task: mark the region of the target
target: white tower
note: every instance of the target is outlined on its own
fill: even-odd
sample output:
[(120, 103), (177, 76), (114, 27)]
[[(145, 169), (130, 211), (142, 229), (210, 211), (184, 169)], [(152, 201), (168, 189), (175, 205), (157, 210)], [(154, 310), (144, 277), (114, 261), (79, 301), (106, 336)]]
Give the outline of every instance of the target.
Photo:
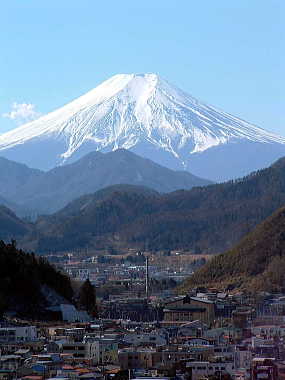
[(149, 293), (149, 269), (148, 258), (146, 255), (145, 268), (145, 290), (146, 298), (148, 301)]

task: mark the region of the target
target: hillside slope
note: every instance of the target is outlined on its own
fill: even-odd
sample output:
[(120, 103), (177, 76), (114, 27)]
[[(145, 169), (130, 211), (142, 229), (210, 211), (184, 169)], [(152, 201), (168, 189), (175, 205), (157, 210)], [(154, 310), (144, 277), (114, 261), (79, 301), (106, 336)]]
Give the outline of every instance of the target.
[(4, 206), (0, 204), (0, 240), (8, 241), (12, 239), (21, 239), (33, 229), (33, 226), (26, 222), (18, 218), (11, 210)]
[(38, 178), (45, 173), (37, 169), (32, 169), (27, 166), (23, 164), (0, 157), (0, 194), (6, 199), (10, 200), (14, 193), (21, 192), (21, 190), (26, 184), (34, 181), (38, 179)]
[(241, 288), (253, 292), (257, 290), (278, 291), (284, 292), (285, 288), (285, 207), (276, 212), (249, 234), (237, 245), (231, 250), (215, 257), (200, 269), (181, 286), (181, 290), (185, 291), (193, 287), (202, 286), (216, 287), (222, 289), (230, 286), (233, 288)]
[(36, 249), (40, 252), (55, 251), (61, 251), (86, 248), (103, 248), (114, 243), (115, 234), (124, 226), (128, 226), (134, 220), (136, 216), (151, 212), (154, 208), (155, 201), (158, 195), (152, 191), (143, 191), (139, 188), (127, 189), (123, 186), (110, 188), (91, 195), (84, 196), (72, 202), (62, 210), (55, 214), (39, 218), (36, 224), (36, 230), (32, 235), (28, 235), (25, 239), (25, 246), (31, 249)]
[(8, 200), (2, 196), (0, 194), (0, 206), (3, 206), (9, 209), (14, 213), (20, 218), (28, 218), (33, 214), (33, 210), (28, 209), (23, 206), (20, 205), (15, 203), (15, 202)]
[(58, 271), (44, 259), (31, 254), (27, 254), (22, 251), (17, 249), (14, 244), (5, 244), (0, 239), (0, 313), (4, 311), (12, 311), (21, 316), (39, 318), (43, 316), (47, 317), (45, 308), (50, 306), (44, 294), (43, 289), (44, 288), (56, 293), (60, 297), (68, 301), (72, 301), (73, 292), (69, 278)]
[(132, 247), (138, 249), (184, 249), (199, 253), (203, 252), (212, 253), (222, 252), (230, 248), (257, 225), (285, 204), (285, 158), (272, 166), (242, 179), (221, 184), (195, 188), (189, 191), (179, 191), (168, 194), (160, 195), (132, 192), (122, 188), (117, 191), (108, 191), (105, 196), (98, 199), (97, 193), (73, 202), (61, 211), (49, 217), (41, 217), (36, 224), (36, 234), (27, 237), (26, 242), (32, 244), (28, 248), (38, 249), (42, 252), (53, 250), (79, 249), (84, 247), (99, 248), (103, 245), (111, 245), (121, 247)]

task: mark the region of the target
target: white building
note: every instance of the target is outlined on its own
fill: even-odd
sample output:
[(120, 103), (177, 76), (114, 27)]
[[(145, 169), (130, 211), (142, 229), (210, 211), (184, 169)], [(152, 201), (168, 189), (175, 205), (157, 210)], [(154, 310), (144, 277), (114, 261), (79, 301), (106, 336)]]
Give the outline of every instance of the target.
[(72, 355), (75, 358), (82, 358), (91, 360), (93, 364), (97, 364), (118, 363), (118, 344), (114, 340), (110, 339), (103, 339), (88, 339), (88, 341), (84, 343), (75, 342), (73, 343), (64, 343), (62, 346), (62, 351), (63, 353)]
[(92, 342), (86, 343), (86, 354), (88, 358), (92, 358), (92, 363), (96, 365), (99, 364), (113, 364), (118, 363), (118, 344), (115, 340), (111, 339), (101, 338), (102, 339), (97, 339)]
[(249, 370), (251, 366), (252, 356), (252, 352), (242, 347), (236, 347), (234, 356), (235, 358), (235, 367), (238, 369), (245, 369)]
[(14, 326), (12, 327), (4, 327), (0, 328), (0, 343), (13, 343), (33, 341), (37, 340), (37, 330), (35, 326)]
[(276, 336), (280, 337), (284, 337), (285, 335), (285, 327), (284, 325), (280, 326), (276, 325), (265, 325), (261, 326), (256, 326), (252, 327), (252, 334), (255, 336), (271, 338)]
[(166, 340), (165, 336), (152, 333), (134, 333), (132, 334), (126, 334), (124, 337), (124, 342), (131, 345), (138, 346), (141, 344), (154, 344), (158, 346), (162, 346), (167, 344), (167, 340)]
[(202, 338), (197, 338), (193, 337), (195, 338), (189, 338), (185, 343), (186, 345), (191, 346), (208, 346), (213, 347), (213, 345), (208, 339)]

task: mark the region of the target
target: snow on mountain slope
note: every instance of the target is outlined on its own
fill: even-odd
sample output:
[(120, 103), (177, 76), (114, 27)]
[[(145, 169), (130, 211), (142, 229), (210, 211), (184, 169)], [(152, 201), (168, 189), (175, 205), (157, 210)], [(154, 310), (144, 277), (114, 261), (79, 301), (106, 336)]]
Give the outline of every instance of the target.
[[(157, 153), (157, 157), (153, 157), (153, 152), (150, 158), (162, 163), (159, 157), (160, 153), (168, 153), (168, 160), (176, 162), (167, 166), (186, 168), (191, 171), (191, 159), (197, 153), (201, 154), (211, 148), (231, 143), (242, 142), (252, 142), (260, 144), (285, 144), (285, 138), (275, 135), (197, 100), (154, 74), (122, 74), (114, 76), (86, 94), (63, 107), (40, 118), (17, 128), (0, 136), (0, 154), (32, 165), (31, 160), (27, 161), (25, 155), (38, 155), (42, 150), (38, 148), (45, 145), (44, 154), (48, 163), (45, 168), (57, 165), (74, 159), (92, 150), (109, 151), (121, 148), (134, 150), (138, 149), (147, 156), (148, 149)], [(35, 162), (34, 166), (39, 166), (39, 161), (33, 158)], [(45, 166), (43, 157), (41, 166)]]

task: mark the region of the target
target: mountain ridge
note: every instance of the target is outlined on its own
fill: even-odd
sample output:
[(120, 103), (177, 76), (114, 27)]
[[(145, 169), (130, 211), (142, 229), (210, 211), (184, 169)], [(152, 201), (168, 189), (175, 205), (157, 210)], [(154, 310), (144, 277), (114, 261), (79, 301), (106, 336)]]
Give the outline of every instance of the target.
[[(93, 152), (90, 153), (73, 163), (57, 167), (47, 172), (34, 171), (30, 169), (31, 173), (26, 173), (28, 168), (19, 164), (11, 163), (3, 158), (3, 162), (7, 162), (10, 168), (9, 175), (13, 179), (8, 181), (6, 187), (0, 186), (0, 194), (5, 197), (9, 196), (9, 200), (29, 210), (33, 210), (32, 214), (42, 214), (55, 212), (63, 207), (73, 200), (85, 194), (93, 193), (99, 189), (118, 184), (124, 184), (144, 186), (159, 192), (168, 192), (184, 188), (189, 189), (195, 186), (201, 186), (210, 184), (212, 182), (195, 176), (186, 171), (176, 172), (164, 167), (147, 159), (141, 157), (130, 151), (119, 149), (110, 153)], [(16, 181), (16, 177), (21, 178), (21, 169), (24, 167), (25, 171), (25, 182)], [(5, 182), (6, 175), (4, 170), (0, 174), (0, 183)]]
[(140, 250), (167, 250), (172, 249), (189, 251), (195, 253), (215, 253), (227, 251), (259, 223), (285, 204), (285, 158), (268, 168), (254, 173), (242, 179), (221, 184), (215, 184), (204, 187), (196, 187), (190, 190), (181, 190), (166, 194), (157, 194), (132, 191), (122, 188), (115, 191), (104, 190), (106, 196), (100, 197), (95, 193), (73, 201), (64, 209), (50, 216), (41, 218), (36, 224), (37, 236), (25, 237), (27, 248), (46, 252), (50, 250), (61, 251), (86, 247), (96, 250), (101, 250), (107, 245), (112, 246), (116, 249), (134, 248)]

